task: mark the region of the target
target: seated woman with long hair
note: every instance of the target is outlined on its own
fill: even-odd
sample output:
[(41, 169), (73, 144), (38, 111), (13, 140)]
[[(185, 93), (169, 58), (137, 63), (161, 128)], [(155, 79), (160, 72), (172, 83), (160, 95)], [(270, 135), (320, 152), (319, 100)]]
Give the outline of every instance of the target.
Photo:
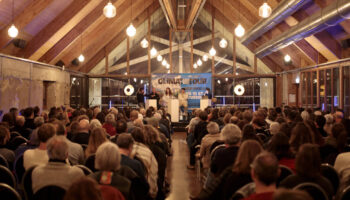
[(91, 155), (96, 153), (96, 151), (100, 145), (107, 141), (105, 130), (102, 128), (94, 128), (91, 132), (90, 136), (89, 137), (89, 142), (87, 147), (85, 151), (85, 158), (87, 158)]
[(218, 178), (200, 192), (199, 196), (194, 199), (228, 199), (240, 188), (252, 181), (250, 173), (251, 169), (250, 165), (258, 154), (264, 150), (258, 141), (254, 140), (247, 140), (242, 143), (239, 150), (237, 157), (233, 167), (229, 167), (224, 170)]
[(280, 132), (279, 132), (272, 137), (268, 145), (268, 146), (267, 150), (275, 155), (279, 161), (279, 164), (282, 165), (286, 166), (294, 171), (295, 171), (295, 159), (290, 149), (289, 140), (289, 139), (284, 133)]

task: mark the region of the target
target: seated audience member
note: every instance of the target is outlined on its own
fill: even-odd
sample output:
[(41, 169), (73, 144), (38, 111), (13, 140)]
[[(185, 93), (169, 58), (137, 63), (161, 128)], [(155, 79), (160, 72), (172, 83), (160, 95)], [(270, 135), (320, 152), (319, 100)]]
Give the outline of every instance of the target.
[(92, 119), (90, 122), (90, 131), (91, 131), (95, 128), (102, 128), (102, 125), (98, 119)]
[(145, 177), (145, 170), (141, 162), (137, 160), (130, 158), (130, 155), (132, 151), (133, 147), (134, 141), (131, 135), (132, 134), (125, 133), (123, 133), (118, 136), (116, 144), (118, 145), (121, 156), (121, 164), (129, 167), (133, 170), (141, 177)]
[(65, 200), (79, 200), (77, 199), (84, 200), (106, 200), (108, 199), (103, 198), (98, 184), (95, 180), (90, 177), (82, 177), (73, 182), (73, 183), (66, 192), (64, 199)]
[(309, 128), (302, 122), (298, 122), (294, 127), (291, 132), (290, 138), (289, 142), (291, 147), (292, 153), (295, 154), (299, 151), (299, 147), (304, 144), (307, 143), (315, 143), (315, 139)]
[[(71, 164), (73, 165), (84, 164), (84, 153), (83, 149), (81, 145), (70, 141), (70, 140), (67, 139), (66, 142), (68, 146), (68, 158)], [(53, 123), (56, 129), (56, 135), (61, 136), (67, 136), (66, 128), (61, 121), (54, 121)]]
[(116, 188), (123, 194), (126, 199), (130, 199), (130, 194), (131, 182), (128, 178), (124, 177), (117, 172), (121, 166), (120, 162), (121, 158), (118, 147), (116, 144), (110, 142), (106, 142), (99, 146), (96, 152), (95, 168), (100, 170), (89, 176), (98, 181), (102, 185), (108, 185), (112, 186)]
[(344, 179), (350, 177), (350, 167), (349, 169), (350, 163), (350, 152), (346, 152), (344, 153), (340, 153), (336, 158), (334, 166), (335, 169), (338, 173), (340, 177), (340, 179)]
[(81, 119), (79, 122), (79, 128), (78, 133), (75, 133), (72, 137), (72, 141), (79, 144), (88, 144), (89, 138), (89, 131), (90, 127), (89, 120), (87, 119)]
[(272, 136), (272, 137), (268, 145), (268, 151), (272, 153), (276, 156), (278, 160), (280, 165), (282, 165), (286, 166), (294, 171), (295, 171), (295, 159), (291, 151), (290, 150), (289, 139), (284, 133), (280, 132)]
[(277, 117), (277, 113), (274, 108), (270, 108), (268, 112), (268, 118), (267, 116), (266, 121), (269, 125), (273, 122), (275, 122), (278, 116)]
[(266, 133), (267, 128), (268, 130), (268, 125), (266, 121), (265, 122), (266, 117), (266, 113), (262, 110), (257, 110), (259, 111), (254, 112), (252, 124), (257, 133), (267, 134)]
[(219, 125), (215, 122), (209, 122), (208, 126), (207, 124), (207, 129), (208, 133), (207, 135), (203, 137), (200, 148), (199, 153), (203, 166), (204, 169), (208, 169), (210, 166), (210, 149), (213, 143), (218, 140), (220, 139), (220, 134)]
[(305, 110), (303, 111), (302, 111), (300, 115), (303, 120), (303, 121), (307, 121), (310, 120), (310, 114)]
[(15, 126), (11, 131), (11, 132), (14, 131), (19, 133), (24, 137), (27, 139), (29, 139), (30, 135), (31, 132), (24, 126), (25, 124), (25, 118), (22, 116), (18, 115), (16, 118), (16, 121)]
[(346, 133), (344, 125), (340, 123), (338, 123), (332, 126), (331, 133), (326, 139), (326, 141), (325, 145), (320, 147), (320, 151), (322, 160), (322, 163), (328, 163), (332, 165), (334, 165), (334, 163), (338, 154), (344, 152), (347, 146), (347, 133)]
[(326, 120), (326, 122), (324, 126), (324, 130), (327, 134), (327, 136), (331, 134), (331, 130), (333, 125), (334, 119), (332, 114), (327, 114), (324, 116)]
[(102, 128), (94, 128), (91, 132), (89, 138), (89, 142), (87, 147), (85, 151), (85, 158), (87, 158), (91, 155), (96, 153), (97, 150), (100, 145), (107, 141), (106, 134), (105, 130)]
[(170, 138), (170, 134), (167, 129), (164, 125), (159, 123), (159, 121), (161, 117), (162, 116), (158, 113), (155, 113), (154, 117), (148, 119), (147, 124), (148, 125), (150, 125), (157, 129), (159, 132), (165, 136), (167, 137), (165, 138)]
[(219, 119), (219, 110), (218, 108), (214, 108), (214, 110), (213, 108), (211, 112), (208, 117), (208, 118), (210, 122), (215, 122), (220, 126), (222, 126), (224, 124), (222, 120)]
[(280, 124), (277, 122), (271, 122), (269, 130), (271, 135), (274, 135), (279, 132), (280, 128)]
[(200, 121), (199, 115), (201, 111), (200, 109), (196, 109), (192, 112), (194, 115), (194, 117), (190, 120), (189, 125), (185, 128), (189, 129), (186, 131), (190, 134), (192, 133), (193, 135), (195, 127)]
[(230, 120), (232, 116), (230, 113), (226, 113), (223, 119), (224, 125), (228, 124), (229, 122), (230, 124)]
[(34, 109), (31, 107), (29, 107), (25, 109), (23, 114), (25, 118), (25, 122), (24, 127), (26, 128), (33, 129), (31, 130), (35, 129), (34, 118)]
[(323, 137), (327, 137), (328, 135), (326, 131), (325, 132), (324, 127), (326, 123), (326, 119), (325, 117), (321, 115), (322, 116), (316, 116), (315, 120), (316, 124), (316, 127), (319, 132)]
[(7, 161), (10, 167), (14, 163), (15, 157), (15, 156), (14, 152), (8, 149), (7, 146), (6, 146), (10, 138), (10, 133), (7, 127), (0, 125), (0, 155), (2, 155)]
[(71, 166), (65, 162), (68, 157), (68, 148), (67, 139), (63, 136), (55, 136), (48, 140), (47, 145), (47, 153), (49, 158), (49, 162), (44, 165), (40, 165), (35, 168), (32, 173), (32, 186), (34, 194), (42, 188), (46, 186), (58, 186), (66, 190), (70, 187), (73, 182), (77, 179), (84, 176), (83, 172), (80, 168)]
[(145, 137), (142, 129), (135, 127), (131, 134), (135, 142), (134, 143), (132, 152), (130, 157), (134, 159), (135, 158), (140, 159), (146, 169), (146, 175), (147, 181), (150, 187), (150, 189), (149, 193), (152, 198), (155, 198), (157, 194), (158, 190), (157, 184), (158, 176), (158, 164), (156, 159), (154, 155), (150, 149), (146, 145)]
[(123, 133), (127, 133), (127, 124), (125, 120), (117, 120), (116, 125), (116, 133), (119, 134)]
[(261, 144), (263, 144), (263, 142), (261, 138), (256, 135), (256, 132), (253, 126), (254, 125), (248, 124), (244, 125), (244, 126), (242, 130), (242, 138), (241, 142), (245, 141), (246, 140), (255, 140), (259, 142)]
[(212, 182), (206, 187), (204, 187), (197, 198), (202, 200), (207, 199), (229, 199), (238, 189), (251, 182), (252, 182), (251, 176), (250, 174), (251, 170), (250, 166), (256, 156), (264, 150), (257, 141), (253, 140), (247, 140), (242, 143), (240, 148), (235, 162), (232, 168), (231, 167), (227, 167), (216, 180)]
[(300, 190), (294, 190), (281, 188), (276, 190), (273, 196), (273, 200), (313, 200), (307, 192)]
[(245, 200), (272, 200), (273, 195), (276, 190), (276, 182), (279, 176), (280, 171), (279, 168), (277, 158), (271, 153), (267, 152), (263, 152), (258, 155), (255, 158), (252, 164), (251, 168), (251, 177), (253, 180), (255, 184), (255, 193), (244, 199)]
[(78, 133), (80, 128), (79, 126), (79, 122), (77, 121), (73, 121), (69, 126), (68, 132), (67, 134), (67, 138), (72, 141), (73, 136)]
[(23, 165), (26, 170), (33, 166), (39, 165), (41, 164), (45, 164), (48, 162), (49, 158), (47, 154), (47, 150), (46, 143), (49, 139), (55, 135), (55, 127), (51, 124), (44, 124), (39, 128), (38, 133), (38, 138), (40, 142), (40, 143), (39, 147), (34, 149), (30, 149), (24, 152), (23, 157)]
[(112, 136), (116, 135), (116, 133), (115, 124), (116, 124), (115, 115), (111, 113), (109, 114), (105, 117), (105, 121), (103, 125), (103, 127), (110, 136)]
[(127, 123), (127, 132), (130, 133), (131, 133), (131, 132), (135, 126), (134, 123), (135, 120), (138, 119), (138, 113), (139, 115), (138, 111), (134, 110), (133, 109), (130, 113), (130, 118), (128, 119), (130, 119)]
[(296, 174), (289, 176), (282, 181), (280, 185), (282, 187), (289, 188), (293, 188), (301, 183), (310, 182), (320, 185), (325, 191), (328, 195), (330, 199), (334, 193), (333, 188), (331, 184), (326, 178), (322, 176), (320, 171), (321, 161), (319, 150), (317, 145), (311, 144), (303, 144), (300, 148), (299, 152), (297, 153), (296, 160), (295, 164)]
[(337, 111), (334, 113), (335, 123), (342, 123), (343, 121), (344, 114), (340, 111)]
[(214, 152), (213, 152), (210, 169), (213, 174), (218, 175), (227, 167), (232, 165), (235, 161), (239, 148), (242, 135), (241, 131), (237, 125), (232, 124), (228, 124), (222, 129), (221, 133), (221, 137), (227, 147), (218, 149)]

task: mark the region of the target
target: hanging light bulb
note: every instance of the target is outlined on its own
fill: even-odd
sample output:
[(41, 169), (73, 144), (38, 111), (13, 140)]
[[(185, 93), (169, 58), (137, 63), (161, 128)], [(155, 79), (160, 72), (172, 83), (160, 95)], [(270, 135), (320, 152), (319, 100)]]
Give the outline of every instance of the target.
[(209, 52), (209, 53), (211, 56), (215, 56), (216, 54), (216, 49), (215, 51), (214, 47), (212, 47)]
[(170, 64), (167, 63), (166, 65), (166, 69), (169, 69), (170, 68)]
[(193, 65), (194, 70), (195, 69), (197, 69), (197, 67), (198, 67), (196, 63)]
[(202, 59), (204, 59), (202, 60), (206, 62), (208, 59), (208, 55), (206, 53), (205, 55), (203, 55)]
[(226, 83), (228, 80), (228, 78), (225, 78)]
[(291, 57), (287, 54), (286, 56), (285, 54), (284, 61), (288, 63), (289, 62), (291, 61)]
[(148, 46), (148, 41), (145, 37), (140, 43), (141, 47), (143, 48), (147, 48)]
[(79, 62), (84, 62), (85, 58), (83, 54), (79, 54), (81, 55), (78, 57)]
[(152, 57), (156, 56), (157, 52), (158, 51), (154, 48), (156, 47), (152, 47), (152, 50), (151, 48), (150, 53)]
[(167, 65), (167, 61), (165, 59), (162, 61), (162, 65), (165, 66)]
[(103, 12), (103, 14), (106, 16), (104, 17), (111, 18), (112, 18), (116, 16), (116, 8), (111, 2), (107, 2), (109, 3), (104, 7)]
[(222, 48), (226, 48), (228, 44), (227, 40), (224, 38), (223, 37), (219, 43), (219, 46)]
[(237, 37), (241, 37), (245, 34), (245, 30), (243, 26), (239, 23), (237, 27), (235, 29), (235, 34)]
[(221, 81), (219, 80), (216, 82), (219, 84), (221, 84)]
[(201, 60), (202, 59), (198, 59), (197, 64), (199, 66), (201, 66), (203, 64)]
[(157, 61), (161, 62), (163, 59), (163, 57), (159, 54), (157, 57)]
[(266, 18), (270, 16), (272, 11), (271, 7), (270, 7), (265, 1), (261, 7), (260, 5), (259, 12), (259, 16), (263, 18)]
[(12, 38), (18, 37), (17, 36), (19, 31), (18, 30), (13, 23), (10, 28), (8, 30), (8, 35)]
[(132, 37), (136, 35), (136, 30), (134, 26), (132, 25), (134, 24), (130, 24), (128, 28), (126, 30), (127, 35), (130, 37)]

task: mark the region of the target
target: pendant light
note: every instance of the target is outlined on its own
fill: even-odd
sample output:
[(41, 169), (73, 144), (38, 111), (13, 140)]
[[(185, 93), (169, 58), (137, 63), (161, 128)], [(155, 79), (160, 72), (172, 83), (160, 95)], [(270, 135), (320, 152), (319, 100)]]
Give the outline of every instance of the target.
[(166, 65), (166, 69), (169, 69), (170, 68), (170, 64), (167, 63)]
[(287, 54), (286, 56), (285, 54), (284, 60), (287, 64), (288, 63), (291, 61), (291, 57)]
[(209, 54), (212, 56), (215, 56), (216, 55), (216, 51), (214, 47), (213, 47), (209, 50)]
[(162, 55), (159, 54), (157, 57), (157, 61), (161, 62), (163, 59)]
[(110, 0), (104, 8), (103, 11), (104, 16), (107, 18), (112, 18), (116, 16), (116, 8), (111, 2)]
[[(214, 21), (213, 16), (214, 18), (213, 12), (211, 9), (212, 19), (212, 46), (210, 50), (209, 51), (210, 56), (214, 57), (216, 55), (216, 51), (214, 47)], [(212, 5), (212, 2), (211, 3)]]
[(203, 64), (201, 59), (198, 59), (197, 61), (197, 65), (200, 66)]
[(272, 11), (271, 7), (270, 7), (266, 1), (266, 0), (265, 1), (259, 8), (259, 16), (263, 18), (266, 18), (270, 16)]
[[(225, 38), (225, 27), (224, 29), (225, 24), (223, 24), (223, 37), (219, 43), (219, 46), (222, 48), (226, 48), (228, 44), (227, 40)], [(224, 4), (224, 0), (222, 0), (223, 13), (225, 13), (224, 7), (225, 8)]]
[(165, 59), (162, 61), (162, 65), (165, 66), (167, 65), (167, 61)]
[[(148, 48), (148, 44), (149, 46), (148, 41), (145, 36), (142, 41), (140, 43), (141, 47), (144, 48)], [(145, 9), (145, 1), (143, 1), (144, 7), (144, 11)], [(145, 24), (147, 23), (144, 23), (144, 31), (146, 29)]]
[(193, 66), (194, 69), (197, 69), (198, 65), (195, 63)]
[(154, 57), (157, 55), (157, 51), (154, 46), (153, 46), (151, 50), (150, 51), (151, 56)]
[[(241, 37), (245, 34), (245, 30), (243, 26), (239, 23), (235, 29), (235, 34), (237, 37)], [(241, 20), (240, 11), (240, 0), (239, 1), (239, 21)]]
[(15, 25), (14, 24), (14, 0), (12, 0), (12, 24), (10, 28), (8, 30), (8, 35), (12, 38), (13, 38), (17, 37), (19, 32)]
[(78, 58), (79, 62), (82, 62), (80, 63), (84, 62), (85, 58), (83, 54), (82, 41), (82, 35), (83, 35), (82, 33), (80, 37), (81, 39), (81, 53)]
[[(133, 26), (132, 21), (129, 26), (126, 30), (127, 35), (130, 37), (134, 37), (136, 34), (136, 28)], [(131, 0), (131, 22), (133, 18), (132, 17), (132, 4), (133, 0)]]
[(204, 54), (202, 58), (204, 62), (208, 61), (208, 55), (206, 54)]

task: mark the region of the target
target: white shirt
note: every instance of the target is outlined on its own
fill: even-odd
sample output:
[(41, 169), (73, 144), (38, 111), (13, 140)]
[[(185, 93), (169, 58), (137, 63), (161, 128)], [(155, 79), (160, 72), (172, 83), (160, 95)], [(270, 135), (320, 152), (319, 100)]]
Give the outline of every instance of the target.
[(30, 149), (25, 151), (23, 157), (23, 165), (26, 171), (27, 170), (30, 168), (30, 167), (42, 164), (44, 164), (48, 163), (49, 158), (47, 152), (47, 150), (42, 150), (37, 148), (35, 149)]

